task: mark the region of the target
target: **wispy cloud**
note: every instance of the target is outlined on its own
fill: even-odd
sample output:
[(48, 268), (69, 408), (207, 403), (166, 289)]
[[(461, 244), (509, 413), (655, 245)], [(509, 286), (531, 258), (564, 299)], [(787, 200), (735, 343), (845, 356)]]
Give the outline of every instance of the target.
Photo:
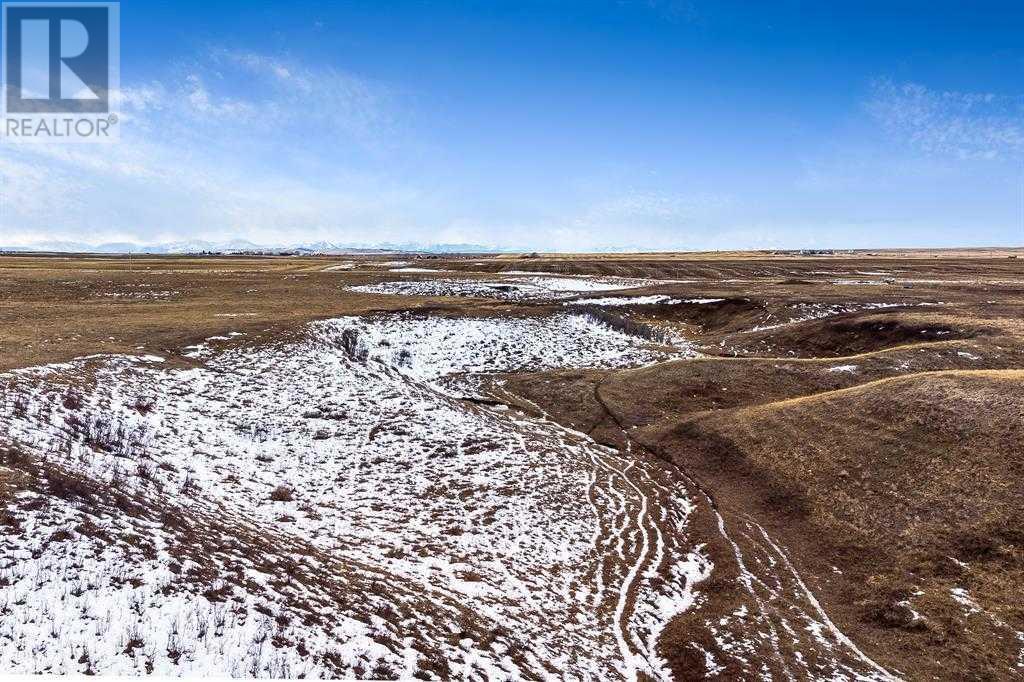
[(698, 248), (707, 241), (707, 228), (732, 207), (732, 199), (720, 194), (675, 192), (653, 187), (609, 191), (607, 183), (568, 191), (555, 202), (520, 211), (521, 199), (510, 195), (479, 198), (449, 182), (437, 182), (437, 168), (409, 161), (408, 140), (401, 131), (398, 96), (389, 88), (334, 69), (312, 67), (281, 56), (215, 48), (177, 67), (173, 76), (126, 84), (119, 96), (124, 124), (121, 141), (108, 145), (5, 145), (0, 148), (0, 181), (5, 189), (3, 205), (4, 242), (11, 244), (48, 240), (164, 242), (197, 237), (213, 241), (242, 238), (264, 244), (322, 240), (345, 242), (468, 242), (498, 246), (571, 250), (601, 247)]
[(23, 242), (41, 234), (51, 238), (162, 240), (201, 235), (211, 238), (247, 237), (256, 239), (361, 238), (369, 231), (394, 230), (409, 222), (417, 192), (369, 169), (365, 159), (385, 154), (398, 137), (390, 90), (334, 69), (318, 69), (268, 55), (212, 49), (176, 71), (174, 75), (125, 86), (119, 93), (123, 127), (120, 141), (104, 145), (0, 145), (0, 210), (5, 242)]
[(894, 137), (930, 154), (950, 155), (962, 159), (995, 159), (1021, 155), (1024, 150), (1024, 97), (981, 92), (937, 91), (915, 83), (897, 83), (884, 79), (875, 82), (870, 100), (866, 104), (867, 111)]
[(150, 125), (173, 125), (175, 134), (192, 136), (212, 133), (219, 137), (252, 139), (272, 135), (277, 141), (287, 141), (289, 136), (315, 134), (330, 144), (358, 145), (369, 150), (387, 148), (400, 131), (397, 112), (401, 107), (396, 93), (384, 84), (367, 80), (333, 67), (308, 66), (294, 60), (254, 52), (212, 47), (178, 66), (173, 75), (163, 79), (129, 85), (116, 95), (128, 119), (145, 133), (157, 132)]
[(565, 220), (559, 229), (568, 242), (574, 237), (578, 243), (594, 242), (597, 235), (597, 242), (607, 246), (633, 246), (647, 244), (651, 248), (686, 248), (697, 243), (699, 236), (703, 231), (705, 238), (710, 225), (719, 225), (736, 204), (735, 199), (722, 193), (691, 193), (646, 189), (634, 189), (601, 199), (585, 207), (569, 220)]
[[(927, 244), (943, 224), (950, 241), (963, 241), (966, 227), (984, 220), (1000, 225), (1006, 162), (1024, 155), (1024, 105), (1020, 99), (992, 94), (933, 91), (913, 83), (876, 82), (866, 110), (899, 144), (879, 145), (877, 129), (819, 155), (810, 154), (794, 175), (780, 172), (761, 181), (699, 180), (695, 187), (641, 158), (605, 173), (574, 162), (546, 184), (505, 169), (504, 158), (487, 149), (494, 177), (481, 177), (479, 158), (463, 165), (423, 123), (412, 120), (403, 92), (339, 69), (301, 62), (287, 55), (210, 48), (145, 80), (125, 83), (120, 98), (123, 126), (121, 142), (105, 146), (0, 144), (0, 236), (7, 245), (46, 240), (165, 242), (192, 238), (280, 243), (323, 240), (343, 242), (468, 242), (515, 248), (571, 250), (601, 248), (677, 249), (823, 245), (853, 242), (842, 230), (862, 230), (873, 239), (903, 229)], [(517, 152), (496, 146), (514, 164), (559, 165), (543, 147)], [(927, 229), (915, 227), (919, 215), (932, 210)], [(887, 200), (876, 205), (857, 198), (867, 193)], [(939, 216), (935, 197), (945, 202)]]
[(234, 83), (245, 83), (248, 99), (255, 101), (255, 112), (263, 124), (274, 128), (315, 130), (322, 135), (341, 135), (365, 146), (379, 148), (388, 146), (396, 134), (397, 95), (391, 87), (329, 66), (311, 67), (295, 60), (248, 51), (214, 48), (209, 51), (208, 61), (199, 68), (224, 82), (224, 72), (242, 71), (248, 78), (235, 79)]
[(618, 5), (626, 7), (638, 7), (653, 12), (657, 16), (665, 20), (675, 23), (686, 23), (698, 21), (701, 17), (696, 4), (688, 0), (618, 0)]
[[(737, 201), (725, 194), (683, 193), (650, 189), (623, 189), (605, 196), (576, 197), (569, 206), (559, 206), (517, 222), (494, 220), (484, 222), (462, 219), (451, 222), (439, 230), (440, 241), (477, 243), (512, 248), (570, 251), (597, 249), (663, 250), (712, 247), (722, 235), (721, 224), (733, 214)], [(752, 243), (742, 234), (744, 245)]]

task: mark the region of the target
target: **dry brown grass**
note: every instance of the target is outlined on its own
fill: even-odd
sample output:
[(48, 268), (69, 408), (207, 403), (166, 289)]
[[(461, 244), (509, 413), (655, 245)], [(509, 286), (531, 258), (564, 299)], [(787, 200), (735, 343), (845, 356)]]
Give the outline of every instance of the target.
[[(507, 388), (534, 401), (561, 421), (612, 445), (623, 445), (625, 436), (674, 463), (694, 478), (730, 519), (754, 518), (780, 539), (836, 623), (873, 657), (913, 679), (1006, 679), (1015, 673), (1020, 647), (1015, 632), (1024, 629), (1019, 587), (1024, 581), (1024, 337), (1020, 294), (1014, 287), (957, 284), (940, 297), (942, 308), (866, 311), (769, 330), (762, 334), (778, 355), (752, 348), (764, 357), (709, 357), (618, 371), (566, 371), (509, 377)], [(700, 619), (726, 613), (735, 603), (735, 583), (728, 576), (729, 553), (711, 541), (706, 550), (722, 559), (723, 569), (705, 587), (709, 605), (671, 624), (662, 643), (677, 673), (704, 669), (683, 643), (704, 633)], [(732, 338), (767, 308), (787, 305), (787, 296), (777, 293), (674, 313), (698, 340)], [(803, 285), (799, 300), (830, 300), (833, 291), (818, 284)], [(964, 588), (984, 609), (974, 614), (951, 597), (950, 589)], [(849, 301), (878, 301), (878, 289), (844, 289)], [(767, 288), (750, 287), (752, 294), (770, 294)]]
[[(531, 314), (552, 309), (548, 306), (524, 306), (491, 301), (359, 294), (346, 290), (346, 286), (397, 279), (425, 279), (437, 275), (392, 273), (380, 264), (396, 256), (276, 257), (210, 257), (164, 256), (139, 257), (22, 255), (0, 257), (0, 370), (64, 360), (92, 353), (148, 352), (173, 355), (185, 346), (234, 330), (249, 334), (249, 340), (280, 337), (308, 320), (379, 311), (418, 309), (450, 314)], [(430, 258), (417, 265), (460, 272), (471, 277), (504, 270), (530, 270), (577, 274), (584, 273), (697, 280), (689, 284), (661, 284), (650, 291), (692, 296), (753, 298), (756, 306), (784, 305), (791, 300), (921, 300), (972, 302), (997, 297), (1024, 303), (1024, 285), (992, 292), (991, 281), (1024, 280), (1024, 261), (1006, 259), (1007, 250), (911, 253), (903, 262), (901, 252), (857, 253), (826, 257), (799, 257), (752, 252), (745, 254), (684, 254), (544, 255), (531, 259), (485, 256)], [(917, 285), (910, 291), (898, 286), (838, 287), (782, 284), (797, 277), (821, 284), (831, 277), (814, 273), (839, 268), (851, 271), (898, 266), (903, 277), (971, 281), (977, 284)], [(696, 305), (686, 323), (701, 326), (705, 311)], [(330, 269), (354, 261), (355, 269)], [(736, 322), (736, 309), (726, 314)]]
[(369, 267), (355, 270), (324, 270), (351, 258), (148, 257), (131, 259), (110, 257), (0, 256), (0, 370), (67, 360), (94, 353), (151, 353), (177, 356), (183, 347), (232, 331), (247, 333), (247, 341), (276, 338), (290, 333), (307, 321), (352, 314), (437, 307), (439, 299), (368, 295), (345, 290), (350, 285), (399, 278), (385, 269)]
[(283, 484), (275, 487), (269, 496), (271, 501), (284, 502), (294, 501), (294, 491), (290, 486)]
[[(675, 463), (712, 494), (723, 513), (756, 519), (783, 542), (834, 620), (875, 658), (913, 678), (1004, 679), (1016, 664), (1019, 647), (1013, 632), (1024, 628), (1018, 588), (1024, 579), (1024, 370), (944, 370), (870, 380), (845, 373), (837, 376), (822, 372), (823, 360), (779, 361), (710, 359), (615, 373), (581, 372), (548, 375), (549, 384), (515, 378), (512, 389), (525, 392), (568, 423), (593, 431), (598, 440), (621, 445), (624, 431), (637, 443)], [(720, 575), (705, 588), (715, 602), (703, 614), (727, 613), (735, 589)], [(950, 596), (951, 588), (963, 588), (1007, 628), (986, 616), (969, 613)], [(683, 620), (672, 627), (667, 637), (697, 636), (702, 629)], [(891, 371), (891, 354), (880, 353), (873, 372)], [(839, 381), (847, 387), (828, 388), (829, 381)], [(910, 607), (923, 617), (913, 620)]]
[(636, 276), (713, 279), (744, 278), (768, 278), (777, 281), (807, 279), (814, 282), (821, 279), (820, 272), (837, 268), (851, 273), (899, 267), (905, 277), (926, 271), (932, 278), (957, 279), (979, 275), (985, 278), (1019, 277), (1023, 269), (1020, 257), (1012, 260), (1010, 256), (1024, 254), (1024, 249), (1003, 248), (981, 249), (918, 249), (845, 251), (829, 255), (802, 255), (790, 252), (753, 251), (569, 254), (545, 253), (528, 256), (521, 254), (503, 254), (480, 263), (477, 257), (445, 265), (457, 269), (502, 271), (515, 270)]
[[(948, 371), (893, 378), (828, 393), (736, 409), (702, 413), (673, 424), (653, 427), (638, 438), (671, 458), (713, 489), (721, 503), (768, 521), (818, 576), (835, 564), (844, 572), (843, 589), (824, 596), (859, 641), (870, 642), (889, 664), (904, 671), (912, 660), (914, 677), (962, 671), (970, 677), (1003, 676), (1015, 666), (1019, 647), (996, 622), (970, 618), (948, 595), (951, 587), (964, 587), (988, 611), (1015, 630), (1024, 630), (1024, 613), (1016, 593), (1024, 577), (1024, 445), (1024, 370)], [(900, 601), (909, 599), (924, 620), (912, 622)]]
[[(1024, 260), (1007, 258), (1010, 250), (853, 253), (811, 258), (764, 254), (543, 255), (433, 259), (426, 267), (459, 270), (467, 277), (514, 270), (669, 278), (696, 282), (656, 284), (645, 292), (729, 299), (723, 304), (655, 307), (645, 311), (621, 311), (629, 323), (674, 325), (707, 347), (765, 357), (709, 357), (625, 371), (574, 371), (510, 377), (508, 388), (535, 401), (559, 419), (608, 443), (621, 444), (626, 433), (695, 477), (732, 518), (754, 517), (780, 539), (838, 624), (873, 656), (915, 678), (1004, 678), (1017, 640), (980, 615), (968, 616), (949, 596), (950, 587), (964, 587), (989, 612), (1017, 630), (1024, 630), (1021, 602), (1024, 489), (1024, 353)], [(157, 353), (182, 363), (181, 348), (230, 331), (245, 332), (245, 344), (276, 340), (309, 320), (350, 314), (413, 309), (434, 314), (544, 315), (560, 305), (366, 295), (345, 290), (351, 284), (437, 276), (390, 273), (365, 258), (137, 258), (131, 263), (114, 257), (0, 257), (0, 369), (52, 362), (99, 352)], [(806, 302), (943, 302), (942, 307), (864, 312), (752, 334), (745, 332), (764, 316)], [(902, 277), (929, 281), (912, 285), (836, 286), (820, 272), (897, 269)], [(729, 609), (736, 583), (725, 567), (705, 587), (719, 609)], [(83, 503), (95, 491), (58, 473), (38, 480)], [(677, 671), (698, 669), (678, 646), (667, 654)], [(682, 620), (671, 625), (665, 643), (682, 642), (692, 631)], [(699, 536), (715, 535), (706, 510), (693, 518)], [(0, 467), (0, 496), (19, 474), (18, 467)], [(729, 549), (710, 539), (707, 550), (727, 567)], [(903, 600), (909, 600), (925, 620), (909, 622)], [(325, 270), (350, 259), (361, 262), (355, 270)], [(160, 299), (134, 295), (156, 291), (177, 293)], [(213, 550), (196, 544), (195, 557)], [(853, 372), (828, 370), (856, 364)]]

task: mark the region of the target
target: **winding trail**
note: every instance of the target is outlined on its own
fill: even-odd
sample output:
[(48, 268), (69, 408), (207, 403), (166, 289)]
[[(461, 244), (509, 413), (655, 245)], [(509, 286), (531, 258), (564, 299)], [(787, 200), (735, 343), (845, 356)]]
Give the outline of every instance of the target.
[[(773, 541), (762, 526), (752, 519), (744, 517), (747, 522), (757, 529), (766, 547), (761, 549), (756, 559), (761, 575), (751, 570), (744, 551), (728, 532), (725, 519), (711, 493), (673, 462), (688, 486), (693, 488), (714, 516), (718, 533), (731, 549), (736, 565), (739, 580), (757, 612), (757, 620), (768, 642), (771, 656), (785, 679), (796, 680), (802, 675), (794, 671), (780, 644), (779, 624), (788, 633), (794, 632), (778, 601), (790, 601), (788, 609), (799, 614), (798, 619), (820, 625), (830, 635), (831, 642), (821, 637), (817, 643), (831, 649), (836, 646), (847, 653), (845, 657), (856, 662), (852, 665), (836, 664), (846, 675), (891, 681), (901, 679), (873, 660), (834, 624), (791, 562), (786, 552)], [(660, 553), (662, 543), (657, 523), (647, 514), (647, 497), (627, 475), (633, 467), (632, 462), (620, 472), (624, 480), (642, 499), (642, 508), (636, 519), (643, 536), (643, 548), (633, 564), (622, 586), (616, 615), (622, 632), (628, 632), (626, 606), (629, 594), (643, 565), (648, 561), (650, 552), (645, 524), (649, 522), (658, 534), (657, 546)], [(600, 391), (602, 382), (594, 384), (593, 395), (607, 417), (617, 426), (625, 445), (625, 455), (636, 461), (649, 454), (641, 447), (636, 447), (622, 421), (605, 401)], [(636, 658), (623, 637), (618, 641), (626, 662)], [(785, 574), (776, 568), (781, 562)], [(630, 672), (635, 676), (637, 669), (634, 665)], [(644, 652), (650, 657), (652, 646)]]

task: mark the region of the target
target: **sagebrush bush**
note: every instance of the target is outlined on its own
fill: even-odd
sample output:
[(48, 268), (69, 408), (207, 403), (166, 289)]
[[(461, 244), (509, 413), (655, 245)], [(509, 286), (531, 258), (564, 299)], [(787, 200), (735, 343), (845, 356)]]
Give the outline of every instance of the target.
[(294, 500), (294, 493), (291, 487), (286, 485), (279, 485), (270, 493), (270, 498), (272, 501), (285, 502)]
[(133, 406), (138, 413), (142, 415), (146, 415), (150, 413), (155, 409), (156, 401), (154, 398), (144, 396), (140, 396), (136, 400)]

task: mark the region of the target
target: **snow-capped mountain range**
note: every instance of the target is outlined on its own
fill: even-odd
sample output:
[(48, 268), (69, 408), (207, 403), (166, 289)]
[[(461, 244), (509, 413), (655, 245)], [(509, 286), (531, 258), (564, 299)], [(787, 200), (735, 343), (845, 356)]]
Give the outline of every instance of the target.
[(149, 244), (126, 242), (111, 242), (96, 244), (73, 241), (43, 241), (21, 246), (0, 246), (0, 251), (13, 252), (46, 252), (124, 254), (129, 253), (152, 254), (225, 253), (257, 252), (273, 253), (286, 252), (313, 253), (390, 252), (421, 252), (444, 253), (488, 252), (509, 251), (501, 248), (476, 244), (427, 244), (415, 242), (401, 243), (337, 243), (326, 241), (290, 244), (263, 245), (240, 239), (219, 242), (194, 240)]

